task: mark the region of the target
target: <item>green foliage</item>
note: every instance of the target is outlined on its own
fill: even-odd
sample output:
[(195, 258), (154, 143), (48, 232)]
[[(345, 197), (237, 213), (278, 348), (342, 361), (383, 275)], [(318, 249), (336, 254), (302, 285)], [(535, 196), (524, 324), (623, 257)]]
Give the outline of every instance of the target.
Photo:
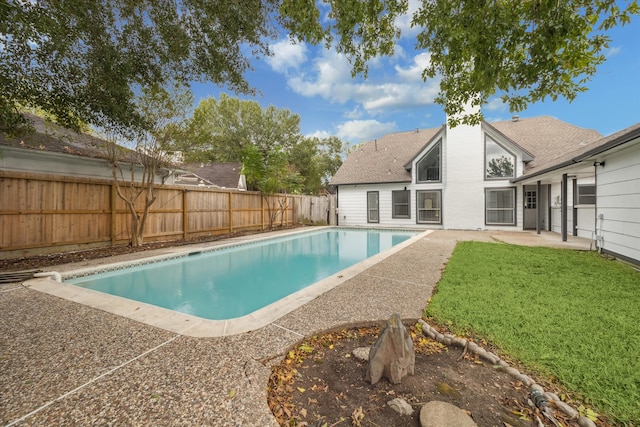
[(343, 144), (341, 140), (335, 137), (330, 137), (321, 139), (316, 137), (301, 138), (298, 143), (292, 147), (289, 158), (291, 163), (303, 178), (302, 185), (302, 192), (306, 194), (318, 194), (328, 183), (330, 179), (337, 171), (343, 162), (341, 156)]
[[(187, 125), (187, 129), (181, 145), (175, 148), (185, 152), (188, 161), (243, 162), (249, 188), (265, 190), (280, 186), (285, 192), (302, 192), (308, 194), (317, 194), (342, 163), (342, 141), (335, 137), (321, 139), (301, 137), (299, 127), (300, 117), (286, 109), (279, 109), (273, 106), (263, 108), (256, 101), (242, 100), (222, 94), (219, 100), (208, 98), (201, 101)], [(267, 183), (270, 172), (278, 175)]]
[(594, 253), (545, 248), (535, 248), (493, 243), (463, 242), (457, 245), (425, 313), (439, 322), (450, 325), (455, 331), (483, 336), (532, 369), (556, 378), (570, 390), (586, 398), (601, 411), (620, 422), (635, 422), (640, 414), (640, 339), (640, 310), (640, 273), (625, 265), (605, 259)]
[[(549, 98), (563, 97), (570, 101), (586, 89), (586, 85), (605, 58), (604, 53), (609, 41), (606, 31), (618, 25), (629, 23), (632, 16), (640, 13), (637, 1), (594, 0), (536, 1), (423, 0), (412, 18), (412, 25), (420, 29), (415, 48), (430, 52), (430, 62), (423, 74), (423, 78), (440, 78), (440, 93), (436, 99), (444, 108), (452, 125), (461, 123), (476, 124), (482, 119), (479, 107), (487, 103), (491, 96), (498, 94), (512, 111), (522, 111), (529, 104)], [(320, 15), (314, 1), (283, 1), (280, 11), (283, 24), (295, 38), (312, 43), (323, 40), (351, 59), (354, 73), (366, 73), (366, 62), (378, 55), (391, 55), (398, 33), (393, 23), (397, 17), (407, 12), (407, 0), (369, 0), (365, 1), (331, 0), (328, 18), (319, 24), (314, 20)], [(479, 112), (463, 114), (468, 106)]]
[(455, 0), (447, 1), (424, 2), (413, 18), (412, 24), (421, 28), (416, 47), (430, 51), (430, 63), (423, 73), (424, 78), (442, 77), (439, 94), (436, 101), (444, 106), (452, 124), (461, 122), (473, 124), (478, 122), (481, 114), (459, 117), (465, 105), (480, 107), (497, 92), (513, 112), (524, 110), (527, 105), (548, 98), (555, 100), (560, 96), (571, 101), (581, 92), (586, 90), (586, 84), (595, 73), (597, 68), (605, 59), (603, 51), (608, 47), (609, 37), (603, 33), (615, 25), (628, 23), (631, 15), (640, 13), (636, 0), (626, 2), (626, 9), (621, 9), (615, 0), (569, 0), (560, 2), (540, 1), (475, 1)]
[(184, 142), (188, 146), (187, 154), (190, 160), (206, 160), (222, 162), (236, 162), (241, 161), (243, 150), (250, 146), (254, 146), (265, 153), (277, 146), (288, 152), (300, 137), (299, 130), (300, 117), (296, 114), (292, 114), (288, 109), (279, 109), (271, 105), (263, 109), (257, 101), (243, 100), (222, 94), (219, 100), (210, 97), (200, 101), (188, 125), (188, 132)]
[(275, 34), (275, 24), (271, 18), (277, 2), (268, 0), (226, 1), (184, 0), (177, 2), (170, 0), (59, 1), (45, 0), (36, 2), (10, 0), (0, 5), (0, 35), (2, 42), (0, 53), (0, 86), (4, 89), (0, 101), (0, 115), (2, 126), (9, 129), (17, 126), (16, 106), (38, 106), (57, 117), (59, 123), (76, 130), (81, 122), (124, 131), (152, 127), (135, 107), (135, 97), (140, 88), (155, 84), (163, 86), (174, 80), (182, 81), (205, 80), (224, 85), (243, 93), (252, 93), (242, 74), (251, 66), (245, 52), (260, 56), (269, 54), (267, 38)]

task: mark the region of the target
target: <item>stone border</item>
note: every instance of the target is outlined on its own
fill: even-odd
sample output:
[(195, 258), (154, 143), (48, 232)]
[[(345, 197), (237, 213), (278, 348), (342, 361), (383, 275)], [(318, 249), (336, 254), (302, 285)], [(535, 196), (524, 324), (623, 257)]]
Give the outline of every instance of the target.
[(449, 346), (454, 346), (462, 348), (466, 351), (477, 355), (481, 358), (493, 365), (499, 365), (513, 378), (520, 381), (530, 388), (530, 396), (534, 392), (543, 394), (546, 399), (552, 402), (553, 405), (571, 419), (575, 419), (581, 427), (596, 427), (596, 425), (592, 420), (585, 416), (580, 416), (579, 412), (574, 408), (561, 400), (555, 393), (547, 392), (529, 376), (512, 367), (505, 361), (501, 359), (495, 354), (484, 349), (472, 341), (449, 334), (442, 334), (422, 319), (418, 319), (418, 323), (422, 326), (422, 334), (442, 344)]

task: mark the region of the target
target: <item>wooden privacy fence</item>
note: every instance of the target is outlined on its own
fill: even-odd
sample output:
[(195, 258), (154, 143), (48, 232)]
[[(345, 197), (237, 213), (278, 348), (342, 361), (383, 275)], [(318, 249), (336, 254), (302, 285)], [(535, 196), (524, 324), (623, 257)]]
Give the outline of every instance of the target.
[[(25, 174), (0, 171), (0, 259), (127, 243), (130, 237), (131, 216), (125, 204), (117, 195), (114, 184), (110, 181)], [(187, 239), (239, 231), (269, 229), (270, 214), (275, 227), (300, 223), (327, 223), (329, 204), (327, 197), (319, 197), (281, 194), (263, 197), (261, 193), (164, 185), (157, 187), (157, 199), (151, 207), (144, 233), (145, 241), (166, 241)]]

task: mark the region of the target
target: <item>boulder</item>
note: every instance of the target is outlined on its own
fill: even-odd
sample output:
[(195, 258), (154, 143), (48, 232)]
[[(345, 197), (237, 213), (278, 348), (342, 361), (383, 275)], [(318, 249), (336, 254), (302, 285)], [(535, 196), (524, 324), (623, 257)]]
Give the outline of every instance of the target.
[(449, 403), (440, 401), (431, 401), (422, 406), (420, 413), (420, 423), (421, 427), (477, 427), (477, 425), (472, 419), (472, 418), (459, 408)]
[(395, 411), (401, 415), (405, 415), (409, 416), (413, 414), (413, 410), (412, 406), (403, 399), (399, 398), (395, 398), (387, 402), (387, 406), (391, 407)]
[(412, 340), (410, 335), (402, 323), (398, 314), (393, 314), (381, 331), (377, 341), (371, 349), (369, 355), (369, 363), (366, 378), (372, 385), (375, 384), (383, 377), (387, 378), (391, 383), (396, 384), (400, 383), (402, 379), (409, 374), (413, 376), (415, 368), (415, 353)]

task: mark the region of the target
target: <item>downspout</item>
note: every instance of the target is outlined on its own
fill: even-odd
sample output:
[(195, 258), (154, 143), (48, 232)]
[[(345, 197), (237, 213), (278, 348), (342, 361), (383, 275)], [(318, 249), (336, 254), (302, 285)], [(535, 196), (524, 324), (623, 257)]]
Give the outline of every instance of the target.
[(577, 237), (578, 233), (578, 210), (576, 206), (577, 204), (578, 197), (577, 178), (573, 178), (572, 181), (572, 218), (573, 226), (572, 235)]
[[(597, 174), (598, 166), (604, 167), (605, 162), (599, 162), (595, 161), (593, 165), (594, 167), (594, 185), (596, 196), (595, 200), (594, 219), (594, 230), (595, 246), (598, 253), (601, 253), (602, 249), (603, 237), (598, 231), (598, 221), (599, 217), (598, 212), (598, 200), (597, 196), (598, 192), (598, 176)], [(600, 218), (601, 224), (602, 228), (602, 218)]]
[(541, 234), (541, 223), (542, 209), (540, 201), (541, 199), (541, 182), (539, 179), (536, 184), (536, 232), (537, 234)]
[(568, 175), (566, 173), (562, 175), (561, 188), (561, 233), (562, 241), (565, 242), (567, 241), (567, 179)]

